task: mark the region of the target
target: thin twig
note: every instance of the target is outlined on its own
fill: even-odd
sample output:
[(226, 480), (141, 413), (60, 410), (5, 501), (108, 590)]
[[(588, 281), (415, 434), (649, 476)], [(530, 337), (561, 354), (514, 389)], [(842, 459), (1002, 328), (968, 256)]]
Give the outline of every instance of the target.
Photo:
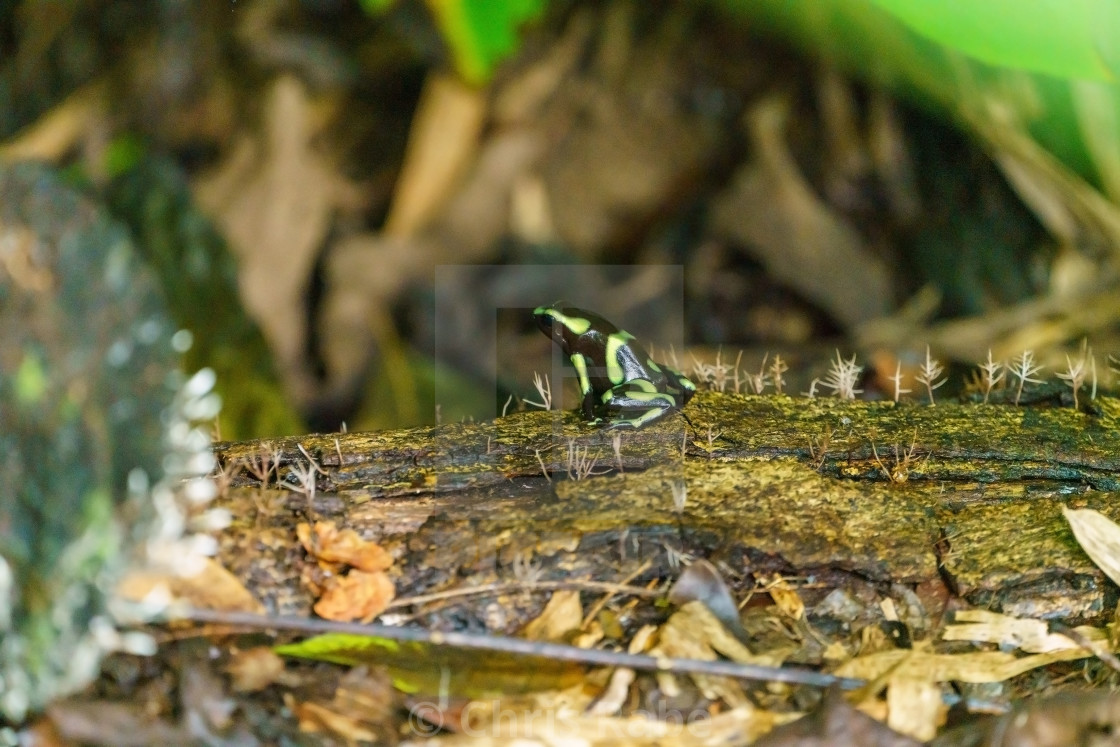
[(210, 610), (189, 609), (176, 612), (174, 619), (217, 624), (244, 626), (259, 630), (283, 630), (311, 634), (339, 633), (511, 654), (532, 656), (597, 666), (630, 668), (645, 671), (717, 675), (749, 680), (826, 687), (835, 685), (848, 690), (857, 689), (866, 683), (862, 680), (838, 676), (801, 668), (764, 666), (717, 660), (703, 660), (632, 654), (503, 636), (428, 630), (378, 624), (348, 623), (308, 618)]
[(546, 477), (547, 481), (551, 484), (551, 479), (548, 468), (546, 467), (540, 454), (539, 450), (535, 449), (534, 452), (539, 463), (541, 467), (543, 475)]

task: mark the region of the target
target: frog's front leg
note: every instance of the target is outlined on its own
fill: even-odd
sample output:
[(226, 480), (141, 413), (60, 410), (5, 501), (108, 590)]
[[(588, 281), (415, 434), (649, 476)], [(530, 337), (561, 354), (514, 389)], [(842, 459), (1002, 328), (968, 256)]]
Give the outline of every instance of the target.
[(637, 428), (662, 417), (680, 408), (681, 404), (677, 397), (665, 392), (659, 391), (653, 383), (644, 379), (634, 379), (618, 385), (603, 393), (594, 411), (596, 422), (609, 428)]
[(569, 358), (577, 374), (578, 382), (581, 394), (581, 410), (585, 419), (591, 420), (595, 417), (594, 413), (598, 402), (589, 376), (587, 359), (581, 353), (573, 353)]

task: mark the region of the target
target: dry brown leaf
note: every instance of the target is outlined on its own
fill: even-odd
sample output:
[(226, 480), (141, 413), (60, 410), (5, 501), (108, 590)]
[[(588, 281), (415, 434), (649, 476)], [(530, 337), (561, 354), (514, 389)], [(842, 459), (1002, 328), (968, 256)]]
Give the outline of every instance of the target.
[(851, 653), (845, 645), (839, 641), (830, 641), (820, 656), (827, 662), (832, 662), (838, 664), (851, 659)]
[(388, 736), (397, 731), (396, 711), (399, 706), (399, 698), (386, 674), (379, 670), (371, 670), (365, 666), (356, 666), (345, 673), (340, 679), (330, 702), (297, 701), (291, 693), (284, 693), (284, 703), (298, 718), (301, 731), (308, 733), (327, 733), (348, 744), (366, 743), (383, 744), (397, 742)]
[(583, 615), (579, 592), (571, 590), (560, 590), (554, 592), (540, 615), (529, 622), (524, 628), (521, 635), (526, 639), (540, 641), (564, 641), (566, 634), (580, 629)]
[[(683, 605), (659, 630), (659, 644), (650, 652), (654, 655), (709, 660), (717, 659), (717, 652), (739, 663), (778, 666), (783, 658), (783, 652), (768, 652), (764, 654), (754, 654), (732, 634), (723, 625), (702, 601), (692, 601)], [(700, 675), (694, 675), (693, 679), (707, 698), (721, 698), (734, 707), (746, 702), (739, 683), (729, 678)]]
[(1057, 662), (1085, 658), (1093, 654), (1085, 649), (1072, 649), (1018, 657), (1009, 652), (983, 651), (960, 654), (939, 654), (914, 650), (896, 649), (857, 657), (845, 663), (834, 672), (837, 676), (873, 680), (877, 679), (891, 669), (897, 669), (892, 676), (921, 678), (934, 682), (958, 681), (972, 683), (1000, 682), (1036, 668)]
[[(1116, 252), (1120, 242), (1120, 208), (1036, 141), (1023, 123), (1011, 120), (1008, 116), (998, 116), (989, 120), (984, 117), (971, 117), (970, 123), (980, 135), (989, 141), (994, 159), (1006, 177), (1009, 184), (1032, 210), (1037, 218), (1060, 243), (1068, 245), (1083, 245), (1098, 242)], [(997, 112), (1002, 115), (1010, 114), (1005, 108)]]
[(313, 527), (303, 521), (296, 526), (297, 537), (309, 555), (322, 561), (349, 565), (356, 569), (372, 573), (390, 568), (393, 563), (392, 556), (378, 544), (361, 538), (353, 529), (338, 530), (333, 522), (319, 521)]
[(375, 727), (388, 725), (392, 722), (394, 712), (399, 706), (399, 696), (393, 685), (391, 678), (384, 670), (363, 665), (352, 668), (343, 675), (338, 684), (331, 705), (336, 712)]
[(667, 655), (688, 658), (714, 659), (717, 652), (739, 663), (769, 666), (779, 666), (792, 649), (776, 650), (755, 654), (726, 629), (705, 604), (695, 600), (684, 605), (659, 629), (660, 640), (657, 650)]
[(849, 222), (817, 196), (798, 168), (785, 139), (789, 105), (783, 98), (770, 98), (755, 105), (748, 117), (749, 132), (757, 159), (740, 171), (729, 190), (716, 202), (712, 219), (717, 230), (742, 242), (775, 278), (799, 290), (847, 328), (886, 315), (893, 303), (890, 271), (884, 261), (869, 250), (860, 234)]
[(371, 573), (353, 570), (344, 577), (337, 578), (314, 605), (313, 610), (325, 619), (337, 621), (359, 621), (367, 624), (384, 611), (395, 596), (395, 587), (387, 575), (380, 571)]
[[(969, 641), (997, 643), (1003, 646), (1013, 646), (1029, 653), (1044, 653), (1081, 648), (1078, 643), (1059, 633), (1051, 633), (1045, 620), (1021, 619), (984, 610), (962, 610), (955, 613), (953, 624), (947, 625), (942, 634), (942, 639), (948, 641)], [(1088, 640), (1105, 642), (1109, 639), (1105, 631), (1089, 626), (1080, 626), (1075, 630)]]
[(597, 618), (587, 623), (574, 635), (568, 641), (570, 644), (579, 648), (590, 649), (595, 647), (605, 638), (604, 627)]
[(312, 268), (336, 210), (360, 203), (360, 193), (313, 146), (322, 124), (315, 121), (314, 105), (304, 85), (293, 75), (281, 75), (271, 84), (263, 109), (263, 133), (245, 134), (216, 171), (195, 182), (196, 198), (221, 227), (239, 261), (240, 289), (247, 311), (260, 326), (278, 362), (278, 368), (291, 392), (301, 401), (306, 401), (317, 387), (305, 363), (307, 328), (304, 301)]
[(123, 599), (139, 603), (153, 593), (170, 595), (171, 600), (188, 603), (195, 608), (213, 610), (264, 613), (265, 609), (235, 576), (215, 561), (208, 558), (203, 560), (201, 571), (193, 576), (139, 572), (129, 574), (117, 586), (116, 593)]
[(607, 686), (600, 695), (599, 699), (594, 702), (585, 712), (591, 716), (607, 716), (619, 713), (629, 697), (630, 693), (630, 687), (636, 676), (634, 670), (621, 666), (613, 671)]
[(800, 620), (804, 617), (805, 607), (796, 589), (791, 586), (785, 581), (777, 577), (767, 585), (766, 589), (780, 612), (785, 616), (794, 620)]
[(627, 647), (627, 651), (632, 654), (638, 654), (646, 652), (650, 649), (657, 631), (656, 627), (647, 623), (641, 627), (633, 634)]
[(262, 690), (281, 679), (285, 668), (283, 659), (268, 646), (260, 646), (251, 649), (233, 652), (226, 670), (230, 676), (232, 689), (239, 692), (256, 692)]
[(357, 719), (338, 713), (326, 706), (312, 702), (299, 702), (289, 693), (284, 693), (285, 706), (295, 714), (299, 722), (299, 727), (302, 732), (311, 734), (328, 733), (341, 738), (352, 744), (360, 742), (375, 742), (378, 736), (375, 732), (365, 727)]
[[(718, 658), (710, 637), (726, 636), (730, 649), (740, 656), (750, 656), (750, 652), (742, 644), (727, 633), (723, 627), (702, 602), (694, 601), (686, 604), (662, 626), (658, 645), (652, 650), (650, 654), (671, 657), (711, 660)], [(712, 700), (722, 700), (735, 708), (749, 703), (739, 683), (732, 678), (697, 674), (692, 679), (703, 695)]]
[(557, 711), (535, 708), (520, 712), (499, 700), (472, 702), (468, 710), (471, 719), (469, 731), (441, 738), (438, 743), (444, 747), (506, 747), (510, 745), (580, 745), (584, 747), (679, 747), (707, 745), (726, 747), (745, 747), (778, 724), (788, 722), (800, 714), (779, 714), (747, 705), (712, 715), (706, 710), (691, 711), (669, 710), (663, 718), (651, 718), (649, 713), (640, 712), (624, 718), (586, 714), (570, 708)]
[(749, 637), (743, 627), (738, 606), (719, 570), (711, 563), (704, 559), (697, 559), (686, 567), (669, 591), (668, 600), (674, 604), (681, 606), (691, 601), (701, 601), (720, 622), (742, 642), (746, 643)]
[(888, 713), (887, 724), (892, 730), (926, 743), (933, 739), (939, 726), (945, 722), (948, 708), (943, 702), (941, 688), (935, 683), (921, 677), (901, 676), (890, 677), (888, 684), (887, 697)]
[(384, 342), (386, 331), (393, 329), (386, 311), (399, 291), (413, 282), (430, 282), (435, 267), (444, 264), (458, 265), (482, 261), (491, 254), (495, 241), (509, 229), (509, 197), (512, 186), (538, 158), (548, 141), (534, 131), (518, 130), (489, 137), (459, 187), (448, 199), (441, 213), (427, 230), (411, 238), (376, 234), (357, 234), (339, 239), (332, 247), (326, 266), (326, 294), (317, 333), (329, 382), (349, 382), (361, 374), (368, 361), (373, 341)]
[(1120, 526), (1094, 509), (1070, 509), (1063, 506), (1063, 512), (1078, 542), (1093, 562), (1115, 583), (1120, 585)]
[(942, 353), (944, 358), (960, 361), (982, 361), (990, 350), (996, 360), (1008, 360), (1020, 354), (1023, 350), (1045, 348), (1087, 335), (1091, 337), (1115, 325), (1120, 318), (1120, 293), (1114, 287), (1099, 291), (1072, 296), (1047, 295), (971, 317), (943, 321), (926, 327), (917, 319), (899, 324), (891, 320), (876, 320), (862, 326), (854, 333), (860, 347), (902, 348), (915, 338), (923, 340)]

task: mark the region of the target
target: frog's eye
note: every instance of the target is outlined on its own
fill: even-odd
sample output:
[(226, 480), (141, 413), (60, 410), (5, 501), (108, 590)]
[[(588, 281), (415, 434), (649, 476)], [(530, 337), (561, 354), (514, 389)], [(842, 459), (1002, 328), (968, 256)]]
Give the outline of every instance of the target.
[(551, 337), (553, 336), (554, 320), (551, 314), (551, 309), (544, 307), (539, 307), (534, 312), (534, 316), (539, 329), (545, 334)]

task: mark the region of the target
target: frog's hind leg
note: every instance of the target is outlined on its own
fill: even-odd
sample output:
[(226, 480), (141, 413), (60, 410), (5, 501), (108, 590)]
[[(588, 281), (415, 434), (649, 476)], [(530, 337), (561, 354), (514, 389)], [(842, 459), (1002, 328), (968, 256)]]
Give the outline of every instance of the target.
[(678, 400), (670, 394), (650, 390), (649, 382), (640, 382), (632, 381), (614, 388), (603, 394), (601, 403), (595, 413), (608, 428), (639, 428), (679, 408)]
[(604, 424), (606, 428), (610, 429), (617, 428), (630, 428), (637, 429), (664, 416), (673, 410), (655, 407), (639, 413), (635, 413), (635, 417), (627, 417), (617, 416), (612, 418)]

